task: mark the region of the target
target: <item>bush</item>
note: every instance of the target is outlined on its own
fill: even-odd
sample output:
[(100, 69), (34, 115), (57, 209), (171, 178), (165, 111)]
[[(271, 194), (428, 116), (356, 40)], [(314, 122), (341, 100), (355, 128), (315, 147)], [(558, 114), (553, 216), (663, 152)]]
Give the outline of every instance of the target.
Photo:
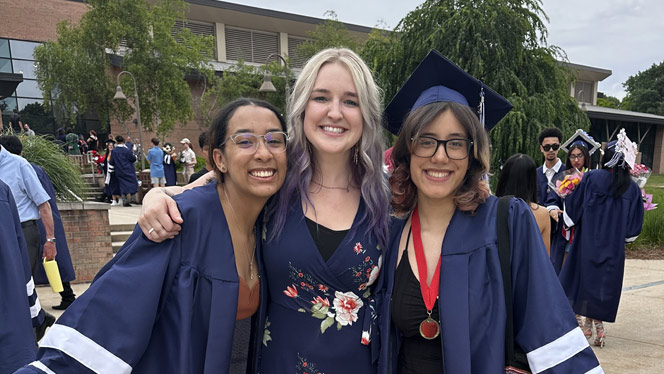
[(660, 205), (654, 210), (645, 212), (644, 217), (644, 221), (642, 231), (638, 238), (628, 249), (637, 249), (645, 247), (660, 247), (664, 246), (664, 175), (652, 175), (645, 187), (646, 193), (653, 195), (653, 202)]

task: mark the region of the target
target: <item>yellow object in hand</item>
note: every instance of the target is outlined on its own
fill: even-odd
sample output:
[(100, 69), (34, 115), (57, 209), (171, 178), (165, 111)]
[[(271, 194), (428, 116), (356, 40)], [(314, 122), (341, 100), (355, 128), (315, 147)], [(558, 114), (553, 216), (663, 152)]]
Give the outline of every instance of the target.
[(53, 292), (58, 293), (64, 291), (59, 271), (56, 260), (47, 261), (44, 257), (43, 262), (44, 269), (48, 279), (50, 285)]

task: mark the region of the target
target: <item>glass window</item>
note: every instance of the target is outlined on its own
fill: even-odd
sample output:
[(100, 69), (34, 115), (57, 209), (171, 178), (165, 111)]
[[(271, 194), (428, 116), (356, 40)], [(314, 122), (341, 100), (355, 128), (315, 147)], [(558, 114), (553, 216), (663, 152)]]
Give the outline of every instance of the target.
[(6, 73), (10, 73), (14, 72), (12, 70), (11, 61), (10, 59), (0, 58), (0, 72)]
[(6, 39), (4, 39), (0, 38), (0, 57), (4, 57), (9, 58), (10, 56), (9, 45), (9, 41)]
[(16, 92), (16, 96), (22, 97), (26, 97), (41, 98), (43, 97), (41, 90), (39, 88), (36, 80), (25, 80), (17, 86)]
[(38, 103), (43, 105), (43, 100), (41, 99), (34, 99), (22, 98), (18, 98), (18, 105), (19, 111), (23, 110), (27, 104)]
[(16, 73), (23, 72), (23, 79), (36, 79), (35, 72), (34, 61), (18, 60), (13, 60), (13, 71)]
[(33, 54), (35, 47), (41, 43), (22, 41), (14, 40), (10, 40), (11, 52), (13, 59), (25, 59), (32, 60), (34, 59)]
[(17, 105), (17, 101), (15, 97), (9, 97), (2, 100), (0, 100), (0, 108), (5, 108), (1, 110), (3, 115), (12, 114), (13, 110), (15, 109)]

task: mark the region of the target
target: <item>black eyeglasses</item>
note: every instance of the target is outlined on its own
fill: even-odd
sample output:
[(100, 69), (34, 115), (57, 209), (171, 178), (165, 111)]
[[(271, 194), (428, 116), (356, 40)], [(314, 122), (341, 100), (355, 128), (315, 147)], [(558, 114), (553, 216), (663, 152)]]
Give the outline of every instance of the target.
[(570, 160), (579, 160), (584, 158), (584, 155), (582, 154), (578, 154), (580, 155), (570, 155), (568, 156)]
[(448, 158), (454, 160), (461, 160), (468, 157), (473, 141), (469, 139), (458, 138), (445, 140), (441, 140), (428, 136), (421, 136), (416, 139), (412, 138), (410, 139), (414, 142), (413, 152), (416, 156), (426, 158), (433, 157), (436, 153), (440, 145), (442, 144)]
[(557, 144), (552, 144), (542, 145), (542, 148), (547, 152), (551, 150), (552, 148), (555, 152), (556, 151), (560, 148), (560, 144), (556, 143)]

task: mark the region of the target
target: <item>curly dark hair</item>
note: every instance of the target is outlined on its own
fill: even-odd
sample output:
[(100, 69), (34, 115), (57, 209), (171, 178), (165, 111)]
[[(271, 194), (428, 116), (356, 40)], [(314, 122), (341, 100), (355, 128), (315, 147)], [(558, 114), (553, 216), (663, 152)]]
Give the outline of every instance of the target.
[(422, 106), (412, 111), (405, 120), (391, 155), (395, 169), (389, 181), (393, 194), (391, 203), (396, 216), (404, 216), (411, 212), (415, 205), (417, 198), (417, 188), (410, 177), (410, 162), (413, 149), (413, 139), (417, 138), (422, 130), (444, 112), (450, 111), (462, 125), (473, 142), (469, 158), (469, 165), (463, 183), (455, 193), (454, 200), (458, 209), (473, 213), (480, 203), (484, 203), (489, 195), (488, 183), (482, 178), (489, 172), (490, 159), (489, 142), (487, 134), (473, 111), (469, 107), (453, 102), (436, 102)]
[(559, 142), (562, 142), (563, 134), (561, 130), (557, 128), (545, 128), (540, 132), (539, 137), (539, 144), (541, 145), (544, 139), (548, 137), (557, 137)]

